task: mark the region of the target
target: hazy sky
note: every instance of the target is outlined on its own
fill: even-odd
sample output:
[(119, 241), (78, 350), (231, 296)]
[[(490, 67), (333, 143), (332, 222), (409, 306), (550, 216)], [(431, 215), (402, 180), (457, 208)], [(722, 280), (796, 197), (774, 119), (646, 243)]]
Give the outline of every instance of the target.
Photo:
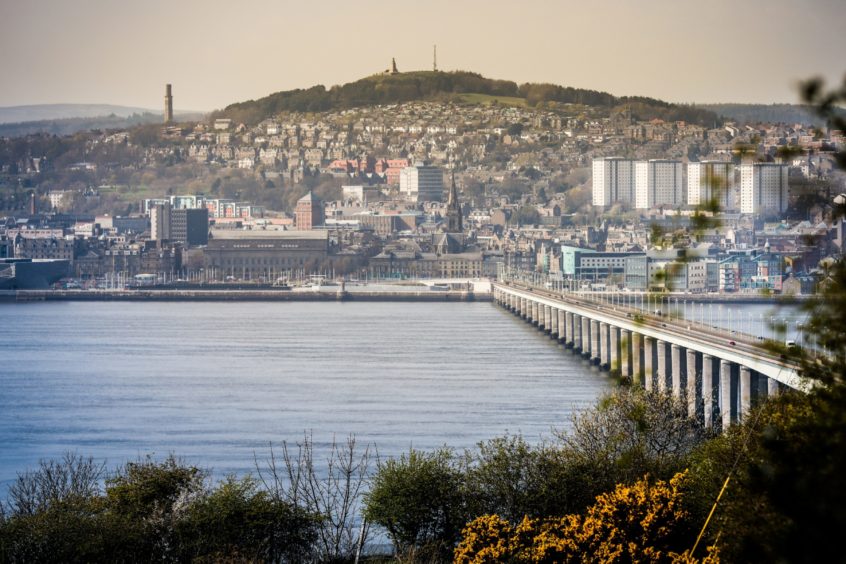
[(321, 83), (328, 87), (386, 69), (394, 56), (400, 70), (431, 69), (433, 44), (437, 44), (439, 69), (471, 70), (493, 78), (552, 83), (607, 91), (617, 95), (644, 95), (680, 102), (796, 102), (796, 81), (818, 74), (838, 84), (846, 72), (846, 0), (553, 0), (349, 1), (319, 0), (0, 0), (0, 44), (2, 48), (0, 106), (45, 103), (110, 103), (159, 109), (166, 82), (173, 83), (175, 110), (209, 110), (278, 91)]

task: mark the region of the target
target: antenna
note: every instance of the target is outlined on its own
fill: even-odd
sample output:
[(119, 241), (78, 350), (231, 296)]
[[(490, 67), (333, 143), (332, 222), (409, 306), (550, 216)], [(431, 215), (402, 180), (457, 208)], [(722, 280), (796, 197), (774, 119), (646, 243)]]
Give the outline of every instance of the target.
[(437, 73), (437, 45), (434, 45), (433, 52), (433, 71)]

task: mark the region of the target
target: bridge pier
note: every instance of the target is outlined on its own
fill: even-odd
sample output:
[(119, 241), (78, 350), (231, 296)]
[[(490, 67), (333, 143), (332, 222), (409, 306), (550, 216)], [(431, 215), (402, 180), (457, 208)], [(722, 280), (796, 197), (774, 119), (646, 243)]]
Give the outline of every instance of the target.
[(565, 320), (564, 324), (565, 330), (565, 345), (569, 347), (574, 347), (575, 339), (574, 324), (573, 322), (574, 314), (568, 311), (564, 311)]
[(697, 354), (695, 350), (690, 349), (686, 349), (686, 364), (685, 368), (686, 374), (686, 397), (689, 417), (693, 418), (697, 417), (698, 410), (700, 401), (698, 391), (702, 383), (697, 383), (697, 376), (698, 372), (696, 368)]
[(580, 315), (576, 314), (572, 314), (573, 344), (573, 349), (581, 351), (583, 347), (582, 340), (582, 320)]
[(643, 336), (644, 354), (643, 370), (644, 378), (644, 388), (648, 391), (652, 391), (654, 379), (653, 378), (654, 374), (653, 370), (655, 354), (655, 340), (651, 337)]
[(601, 367), (610, 367), (609, 327), (608, 324), (604, 322), (599, 322), (599, 336), (600, 346), (599, 363)]
[(592, 364), (599, 364), (600, 360), (600, 350), (599, 344), (600, 340), (599, 327), (599, 323), (597, 320), (591, 319), (589, 324), (590, 336), (590, 354), (589, 358)]
[(772, 378), (767, 378), (767, 397), (771, 398), (777, 396), (780, 392), (779, 382)]
[(751, 407), (752, 379), (751, 371), (748, 367), (740, 366), (739, 373), (740, 408), (739, 413), (739, 420), (742, 421), (745, 417)]
[(645, 386), (644, 344), (643, 341), (643, 335), (636, 332), (632, 332), (632, 371), (633, 383), (640, 386)]
[(612, 325), (609, 329), (610, 354), (609, 359), (609, 369), (614, 373), (621, 373), (620, 352), (620, 329)]
[(666, 392), (667, 388), (667, 344), (662, 340), (656, 340), (657, 360), (657, 368), (656, 372), (657, 378), (657, 389), (661, 392)]
[(728, 429), (735, 418), (732, 394), (731, 362), (724, 360), (720, 360), (720, 407), (722, 423), (722, 427), (724, 431)]
[(531, 317), (530, 319), (533, 325), (538, 326), (540, 322), (540, 316), (541, 308), (539, 303), (533, 300), (531, 302)]
[(566, 344), (569, 339), (568, 330), (569, 328), (567, 322), (566, 311), (562, 309), (557, 310), (558, 323), (558, 340), (566, 345)]
[(632, 378), (632, 341), (632, 333), (626, 329), (620, 329), (620, 345), (621, 351), (620, 370), (622, 378)]
[(583, 355), (588, 356), (590, 353), (591, 340), (590, 325), (590, 321), (588, 317), (581, 316), (581, 351)]
[(714, 391), (715, 387), (715, 364), (714, 359), (711, 355), (702, 354), (702, 386), (703, 408), (704, 412), (703, 417), (704, 427), (711, 428), (715, 423), (715, 395)]
[(557, 340), (559, 337), (559, 310), (556, 308), (551, 308), (551, 336)]
[(675, 344), (671, 344), (671, 365), (672, 375), (671, 379), (672, 383), (672, 389), (671, 393), (674, 398), (680, 398), (682, 393), (682, 371), (681, 348)]

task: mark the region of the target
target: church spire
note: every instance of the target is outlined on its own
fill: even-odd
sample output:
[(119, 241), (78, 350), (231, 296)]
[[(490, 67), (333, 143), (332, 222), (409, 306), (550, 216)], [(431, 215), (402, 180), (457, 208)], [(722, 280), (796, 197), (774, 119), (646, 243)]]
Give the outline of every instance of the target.
[(447, 232), (452, 233), (463, 233), (463, 222), (462, 213), (455, 181), (454, 168), (451, 172), (451, 185), (448, 198), (447, 207)]

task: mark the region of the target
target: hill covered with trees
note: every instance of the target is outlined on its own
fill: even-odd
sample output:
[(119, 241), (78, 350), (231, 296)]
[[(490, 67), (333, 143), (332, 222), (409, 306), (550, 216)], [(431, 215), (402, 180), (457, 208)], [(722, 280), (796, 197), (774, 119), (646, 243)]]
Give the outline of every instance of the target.
[(492, 79), (467, 71), (442, 72), (432, 71), (416, 71), (405, 73), (373, 75), (353, 82), (328, 88), (320, 84), (309, 88), (278, 92), (259, 99), (232, 104), (220, 111), (214, 113), (212, 117), (228, 117), (245, 124), (254, 124), (266, 118), (285, 112), (313, 112), (338, 110), (372, 105), (400, 103), (418, 100), (459, 100), (462, 94), (479, 94), (523, 99), (529, 107), (537, 107), (541, 105), (572, 104), (611, 108), (627, 105), (635, 118), (644, 119), (682, 120), (711, 127), (719, 120), (717, 114), (695, 106), (679, 105), (643, 97), (617, 97), (605, 92), (549, 84), (527, 83), (520, 85), (513, 81)]

